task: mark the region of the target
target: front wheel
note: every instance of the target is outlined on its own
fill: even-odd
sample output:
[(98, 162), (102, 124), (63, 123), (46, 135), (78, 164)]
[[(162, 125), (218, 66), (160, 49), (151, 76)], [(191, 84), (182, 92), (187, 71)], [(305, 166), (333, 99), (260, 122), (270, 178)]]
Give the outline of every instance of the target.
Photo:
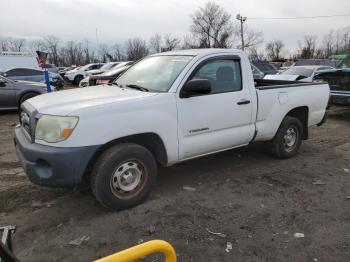
[(294, 117), (286, 116), (283, 121), (276, 134), (272, 142), (272, 152), (276, 157), (283, 158), (289, 158), (296, 155), (302, 142), (303, 132), (303, 126), (300, 120)]
[(129, 143), (124, 144), (120, 144), (106, 150), (98, 159), (93, 168), (91, 178), (91, 186), (93, 193), (98, 201), (105, 207), (115, 210), (125, 209), (141, 203), (147, 198), (156, 180), (157, 174), (157, 164), (151, 152), (140, 145)]
[(77, 75), (74, 79), (73, 84), (78, 85), (79, 85), (80, 81), (84, 78), (83, 77), (82, 75)]

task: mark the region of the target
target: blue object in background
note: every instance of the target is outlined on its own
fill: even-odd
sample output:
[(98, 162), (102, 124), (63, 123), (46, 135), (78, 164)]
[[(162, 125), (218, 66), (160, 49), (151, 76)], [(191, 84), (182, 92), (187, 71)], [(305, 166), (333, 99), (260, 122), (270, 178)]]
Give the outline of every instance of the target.
[(47, 88), (47, 91), (48, 93), (52, 91), (49, 78), (49, 73), (47, 69), (45, 69), (44, 72), (45, 80)]

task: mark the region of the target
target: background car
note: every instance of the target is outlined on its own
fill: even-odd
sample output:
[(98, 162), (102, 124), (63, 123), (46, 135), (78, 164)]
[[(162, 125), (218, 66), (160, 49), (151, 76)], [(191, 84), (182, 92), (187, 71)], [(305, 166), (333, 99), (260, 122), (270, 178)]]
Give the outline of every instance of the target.
[[(14, 68), (9, 70), (5, 71), (4, 76), (12, 80), (19, 80), (37, 82), (45, 82), (44, 70), (40, 70), (28, 68)], [(63, 88), (64, 84), (64, 80), (60, 75), (55, 73), (49, 72), (49, 74), (50, 84), (58, 88), (58, 89)]]
[(251, 66), (254, 80), (255, 79), (263, 79), (265, 75), (262, 71), (259, 70), (256, 66), (251, 63)]
[(315, 74), (317, 72), (324, 70), (334, 69), (333, 67), (325, 66), (293, 66), (279, 74), (273, 75), (267, 75), (263, 78), (266, 79), (281, 80), (292, 81), (297, 81), (312, 82)]
[(43, 64), (43, 69), (46, 69), (50, 72), (58, 74), (59, 73), (59, 69), (56, 65), (52, 64), (45, 64), (44, 66)]
[(87, 76), (100, 74), (105, 72), (111, 69), (121, 63), (122, 62), (108, 62), (98, 69), (95, 69), (87, 71), (86, 74)]
[(66, 80), (71, 82), (76, 85), (78, 85), (83, 78), (86, 77), (86, 72), (90, 70), (97, 69), (98, 69), (104, 65), (104, 63), (92, 63), (81, 67), (78, 67), (72, 70), (66, 72), (65, 77)]
[(59, 72), (58, 72), (61, 77), (64, 78), (64, 77), (66, 73), (67, 72), (76, 68), (77, 68), (76, 66), (73, 66), (69, 67), (59, 67)]
[(123, 73), (131, 66), (133, 62), (128, 62), (128, 65), (120, 66), (119, 65), (114, 67), (110, 70), (102, 74), (89, 76), (85, 78), (79, 83), (79, 87), (93, 86), (96, 85), (107, 84), (112, 82)]
[(328, 82), (331, 91), (330, 104), (337, 104), (350, 105), (350, 68), (343, 68), (341, 69), (335, 69), (323, 70), (316, 73), (314, 77), (314, 81), (324, 81)]
[(271, 75), (276, 74), (278, 73), (278, 69), (272, 64), (266, 61), (252, 61), (251, 64), (252, 64), (256, 67), (262, 72), (266, 75), (269, 74)]
[(0, 110), (17, 109), (20, 105), (22, 103), (26, 100), (30, 98), (46, 92), (46, 85), (42, 83), (37, 82), (21, 81), (14, 81), (5, 77), (0, 76)]

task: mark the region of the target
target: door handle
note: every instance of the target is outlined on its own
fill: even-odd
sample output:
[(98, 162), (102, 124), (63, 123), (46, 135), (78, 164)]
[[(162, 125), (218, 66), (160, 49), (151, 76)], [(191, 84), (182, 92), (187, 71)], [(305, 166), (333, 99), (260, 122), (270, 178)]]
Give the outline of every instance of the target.
[(236, 105), (243, 105), (251, 103), (249, 102), (251, 101), (246, 99), (242, 99), (236, 103), (238, 104)]

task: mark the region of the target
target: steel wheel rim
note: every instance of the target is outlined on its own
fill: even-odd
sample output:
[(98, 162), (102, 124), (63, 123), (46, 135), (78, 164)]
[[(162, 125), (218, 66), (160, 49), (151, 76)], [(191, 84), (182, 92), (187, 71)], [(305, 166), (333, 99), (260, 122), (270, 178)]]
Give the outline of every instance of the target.
[(283, 137), (283, 145), (286, 152), (290, 152), (293, 151), (296, 146), (298, 139), (299, 134), (297, 128), (293, 126), (294, 127), (289, 127), (286, 131), (285, 135)]
[(128, 160), (123, 162), (119, 164), (112, 174), (110, 181), (110, 186), (112, 191), (118, 198), (127, 199), (134, 197), (142, 190), (147, 180), (147, 172), (144, 164), (138, 160), (132, 159), (134, 160)]

